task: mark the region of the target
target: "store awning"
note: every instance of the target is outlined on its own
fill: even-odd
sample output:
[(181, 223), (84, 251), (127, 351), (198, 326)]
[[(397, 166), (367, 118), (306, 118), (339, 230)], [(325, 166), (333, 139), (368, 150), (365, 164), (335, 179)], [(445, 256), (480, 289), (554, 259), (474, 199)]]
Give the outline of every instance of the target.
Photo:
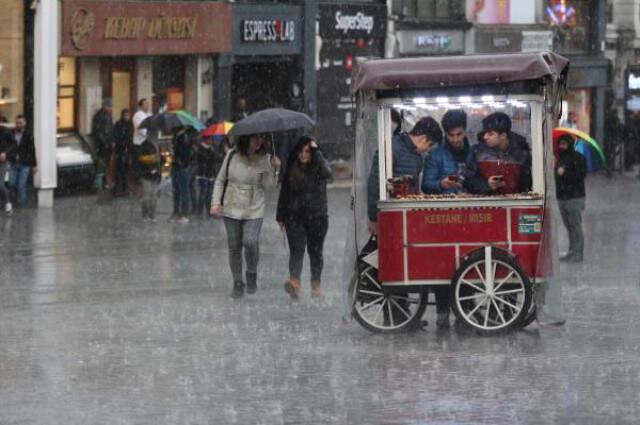
[(547, 77), (559, 77), (568, 71), (569, 60), (553, 52), (507, 54), (411, 58), (367, 60), (358, 60), (353, 73), (352, 93), (362, 90), (391, 90), (401, 88), (426, 88), (488, 84), (496, 84), (539, 79)]

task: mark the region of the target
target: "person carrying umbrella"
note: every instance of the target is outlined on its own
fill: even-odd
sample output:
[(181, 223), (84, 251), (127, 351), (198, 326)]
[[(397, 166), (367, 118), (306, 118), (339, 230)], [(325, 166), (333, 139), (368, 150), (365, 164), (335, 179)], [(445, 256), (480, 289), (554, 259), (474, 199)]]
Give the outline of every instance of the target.
[(582, 225), (582, 212), (585, 208), (586, 191), (585, 190), (586, 162), (584, 157), (574, 149), (574, 138), (567, 134), (559, 137), (558, 144), (559, 156), (556, 167), (555, 179), (556, 183), (556, 194), (562, 219), (569, 236), (569, 251), (559, 259), (564, 262), (583, 262), (584, 240)]
[[(265, 146), (265, 138), (258, 134), (239, 136), (235, 147), (228, 152), (215, 181), (210, 213), (215, 216), (223, 216), (228, 240), (230, 269), (233, 277), (233, 290), (231, 295), (233, 299), (243, 298), (245, 290), (245, 276), (247, 294), (254, 294), (257, 289), (257, 271), (259, 259), (259, 238), (265, 211), (265, 190), (276, 185), (281, 161), (275, 156), (268, 155)], [(246, 262), (246, 273), (244, 277), (242, 259), (243, 249)]]

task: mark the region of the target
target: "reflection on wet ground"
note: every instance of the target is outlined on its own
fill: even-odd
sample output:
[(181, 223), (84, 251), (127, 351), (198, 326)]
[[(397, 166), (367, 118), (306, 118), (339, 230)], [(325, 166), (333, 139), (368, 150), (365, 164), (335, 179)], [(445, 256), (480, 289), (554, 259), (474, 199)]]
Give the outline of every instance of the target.
[[(301, 302), (292, 304), (282, 290), (288, 257), (271, 208), (263, 230), (260, 291), (254, 296), (235, 303), (228, 298), (230, 288), (223, 226), (218, 220), (194, 220), (188, 225), (140, 222), (134, 203), (119, 199), (108, 205), (97, 205), (94, 197), (59, 198), (53, 211), (26, 210), (9, 219), (1, 218), (0, 321), (0, 424), (459, 424), (636, 424), (640, 419), (640, 265), (640, 222), (636, 216), (640, 201), (640, 182), (630, 178), (609, 179), (590, 177), (585, 229), (587, 240), (586, 264), (565, 266), (564, 299), (569, 321), (563, 328), (533, 326), (522, 332), (490, 338), (450, 331), (438, 332), (432, 324), (420, 331), (401, 335), (371, 335), (354, 323), (343, 323), (339, 280), (345, 240), (348, 190), (331, 190), (331, 228), (326, 247), (325, 300), (317, 304), (308, 299), (308, 281)], [(433, 308), (429, 307), (428, 320), (433, 323)]]

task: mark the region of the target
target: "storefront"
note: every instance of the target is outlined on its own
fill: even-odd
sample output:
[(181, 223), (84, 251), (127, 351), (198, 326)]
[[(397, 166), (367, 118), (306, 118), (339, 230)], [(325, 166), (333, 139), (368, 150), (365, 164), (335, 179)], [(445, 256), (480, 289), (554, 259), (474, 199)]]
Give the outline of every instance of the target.
[(231, 22), (231, 6), (220, 2), (138, 2), (82, 0), (64, 0), (62, 16), (62, 54), (60, 58), (59, 79), (58, 124), (60, 130), (76, 130), (85, 134), (90, 131), (91, 118), (105, 98), (112, 99), (114, 120), (118, 118), (122, 108), (134, 110), (139, 99), (146, 98), (152, 101), (154, 111), (165, 107), (170, 110), (185, 109), (204, 119), (213, 114), (213, 74), (215, 54), (231, 52), (230, 26)]
[(608, 61), (603, 55), (600, 42), (604, 40), (606, 13), (604, 2), (594, 2), (586, 0), (547, 0), (544, 14), (546, 23), (553, 34), (554, 50), (572, 60), (568, 78), (568, 92), (563, 107), (562, 124), (572, 126), (594, 135), (599, 142), (604, 143), (605, 91), (608, 85)]
[(318, 138), (329, 157), (342, 157), (347, 158), (352, 154), (354, 138), (355, 105), (350, 95), (350, 78), (354, 61), (357, 57), (379, 58), (384, 56), (387, 19), (387, 10), (385, 5), (361, 4), (321, 4), (319, 6), (319, 32), (316, 41), (316, 50), (318, 54), (316, 63), (317, 75), (317, 91), (318, 105), (317, 110)]
[(304, 68), (302, 50), (304, 40), (303, 11), (302, 7), (295, 5), (271, 5), (267, 6), (243, 4), (234, 4), (231, 32), (232, 46), (232, 55), (221, 56), (217, 61), (218, 89), (216, 113), (219, 119), (230, 120), (238, 117), (241, 111), (237, 107), (239, 99), (245, 99), (247, 113), (271, 107), (281, 107), (297, 110), (304, 110)]
[(0, 115), (8, 120), (13, 121), (16, 115), (23, 113), (23, 75), (24, 53), (23, 49), (24, 37), (23, 25), (24, 19), (24, 1), (18, 0), (8, 0), (3, 3), (3, 11), (0, 20)]
[(402, 30), (396, 32), (397, 44), (397, 50), (400, 57), (422, 56), (451, 55), (463, 54), (465, 49), (465, 36), (463, 30), (444, 29), (442, 30)]

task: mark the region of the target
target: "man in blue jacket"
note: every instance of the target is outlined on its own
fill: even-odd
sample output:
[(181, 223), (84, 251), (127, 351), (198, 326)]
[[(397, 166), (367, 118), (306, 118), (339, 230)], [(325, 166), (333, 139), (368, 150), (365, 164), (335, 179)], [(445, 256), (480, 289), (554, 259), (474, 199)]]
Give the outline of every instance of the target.
[[(392, 156), (393, 176), (412, 175), (415, 186), (410, 189), (414, 192), (419, 192), (419, 175), (423, 168), (423, 155), (429, 151), (434, 145), (442, 141), (442, 132), (437, 122), (432, 117), (424, 117), (417, 122), (409, 133), (403, 132), (393, 137), (392, 144)], [(368, 204), (369, 230), (373, 235), (377, 235), (377, 221), (379, 193), (379, 155), (377, 151), (374, 156), (371, 170), (368, 180)]]
[(441, 123), (445, 133), (445, 142), (430, 152), (425, 162), (422, 183), (422, 192), (435, 194), (448, 193), (456, 193), (463, 190), (461, 178), (466, 167), (466, 161), (470, 150), (466, 132), (467, 122), (467, 114), (461, 110), (448, 110), (443, 117)]
[[(466, 161), (470, 148), (466, 133), (467, 123), (467, 114), (461, 110), (449, 110), (444, 114), (441, 123), (445, 133), (445, 142), (430, 152), (425, 162), (422, 183), (422, 192), (431, 194), (456, 193), (463, 190), (462, 181)], [(441, 328), (449, 328), (450, 291), (449, 287), (440, 287), (434, 290), (436, 302), (437, 316), (436, 325)]]

